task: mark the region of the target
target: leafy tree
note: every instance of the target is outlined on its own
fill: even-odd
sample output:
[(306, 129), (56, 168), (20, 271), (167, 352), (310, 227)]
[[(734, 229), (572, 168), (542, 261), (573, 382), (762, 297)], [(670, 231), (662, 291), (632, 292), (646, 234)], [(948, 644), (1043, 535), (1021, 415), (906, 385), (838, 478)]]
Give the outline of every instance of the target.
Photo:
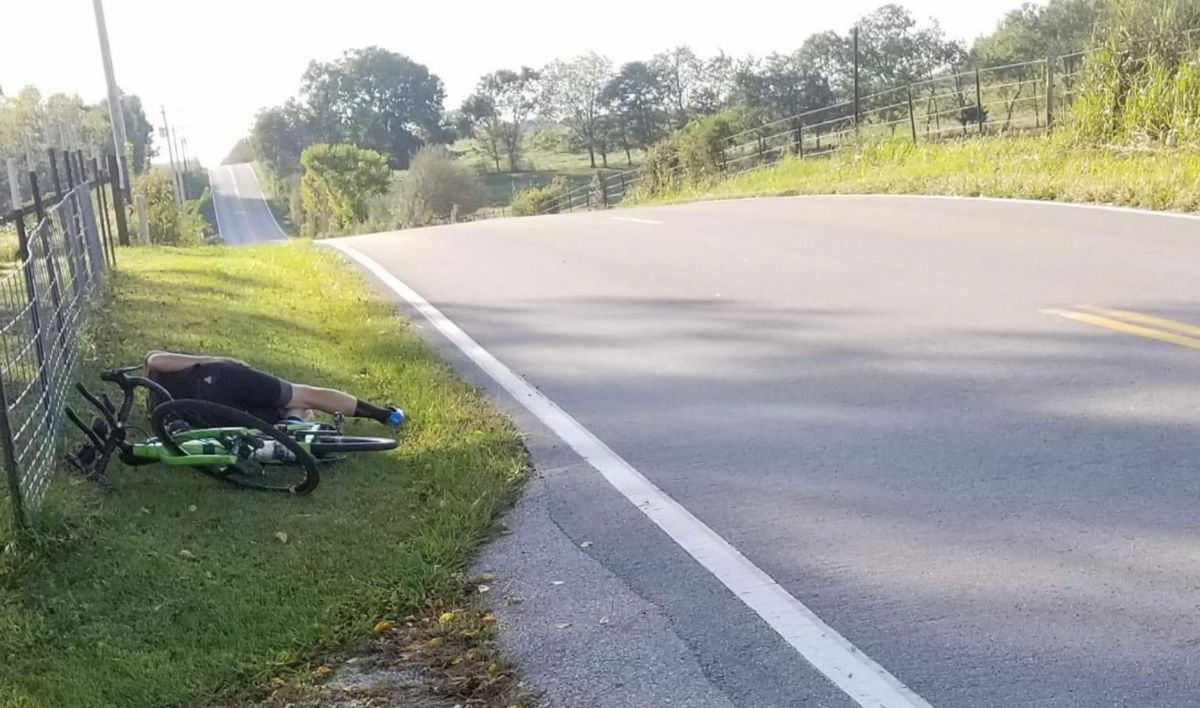
[(697, 103), (698, 94), (703, 88), (705, 69), (704, 63), (688, 46), (684, 45), (656, 55), (652, 61), (655, 72), (661, 77), (667, 102), (674, 117), (676, 127), (681, 128), (687, 123)]
[(799, 53), (789, 55), (771, 54), (759, 65), (739, 74), (737, 81), (741, 93), (749, 105), (763, 107), (775, 118), (782, 118), (828, 106), (834, 102), (833, 93), (825, 76), (805, 69)]
[(304, 149), (317, 138), (311, 115), (304, 107), (291, 98), (281, 106), (265, 109), (258, 113), (249, 140), (255, 154), (262, 163), (276, 175), (283, 176), (299, 173), (301, 168), (301, 155)]
[(1007, 13), (993, 33), (977, 40), (971, 52), (982, 66), (993, 66), (1038, 60), (1073, 53), (1084, 49), (1103, 8), (1104, 0), (1050, 0), (1044, 5), (1028, 2)]
[(462, 105), (461, 112), (465, 132), (477, 142), (486, 156), (494, 162), (496, 172), (501, 172), (501, 160), (507, 153), (505, 127), (493, 98), (480, 92), (469, 97)]
[(470, 169), (452, 158), (448, 150), (442, 146), (429, 146), (419, 149), (412, 159), (409, 170), (404, 175), (395, 213), (403, 227), (423, 226), (445, 222), (457, 208), (458, 215), (466, 215), (474, 212), (484, 203), (484, 192), (478, 178)]
[(300, 162), (304, 170), (301, 186), (304, 215), (303, 232), (310, 236), (321, 236), (345, 233), (368, 216), (368, 197), (383, 194), (389, 188), (391, 174), (386, 156), (377, 152), (348, 145), (313, 144), (303, 150)]
[(569, 62), (554, 61), (544, 69), (542, 75), (544, 92), (543, 99), (544, 113), (565, 123), (571, 131), (573, 142), (588, 151), (591, 167), (596, 168), (597, 145), (600, 138), (600, 119), (603, 107), (601, 95), (611, 77), (612, 65), (608, 58), (593, 52), (582, 55)]
[(376, 47), (348, 51), (339, 59), (332, 62), (311, 62), (303, 77), (301, 91), (319, 139), (348, 143), (385, 154), (394, 168), (405, 168), (412, 153), (423, 144), (423, 136), (436, 135), (440, 129), (445, 89), (441, 80), (424, 66), (402, 55)]
[(665, 92), (660, 76), (647, 62), (635, 61), (624, 65), (602, 90), (600, 100), (613, 117), (617, 141), (626, 153), (627, 161), (632, 164), (630, 152), (631, 147), (646, 148), (660, 138), (666, 125), (663, 106), (665, 99)]
[(692, 106), (698, 113), (711, 114), (717, 112), (727, 105), (736, 92), (736, 78), (738, 71), (738, 64), (734, 59), (723, 52), (717, 54), (704, 61), (700, 82), (692, 95)]
[(518, 71), (503, 69), (484, 76), (478, 82), (476, 92), (464, 102), (461, 110), (472, 135), (480, 141), (486, 154), (495, 162), (497, 171), (500, 171), (500, 158), (502, 154), (507, 157), (510, 171), (518, 170), (522, 143), (521, 139), (524, 125), (536, 106), (540, 87), (538, 72), (525, 66)]

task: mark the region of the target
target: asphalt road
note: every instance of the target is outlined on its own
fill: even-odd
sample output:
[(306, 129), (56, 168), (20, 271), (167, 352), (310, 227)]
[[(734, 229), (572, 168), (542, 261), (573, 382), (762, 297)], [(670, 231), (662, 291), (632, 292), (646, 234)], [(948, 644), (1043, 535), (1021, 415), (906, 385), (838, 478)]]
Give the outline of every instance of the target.
[[(933, 706), (1200, 706), (1200, 220), (1051, 205), (909, 198), (820, 197), (743, 201), (494, 221), (353, 238), (343, 242), (378, 262), (588, 430), (903, 685)], [(417, 320), (458, 369), (496, 395), (526, 430), (541, 473), (512, 519), (513, 530), (485, 555), (508, 645), (533, 685), (558, 705), (849, 706), (855, 702), (640, 510), (429, 326)]]
[(255, 173), (249, 164), (221, 165), (209, 171), (220, 235), (227, 245), (241, 245), (272, 241), (285, 240), (286, 236), (278, 224), (265, 201)]

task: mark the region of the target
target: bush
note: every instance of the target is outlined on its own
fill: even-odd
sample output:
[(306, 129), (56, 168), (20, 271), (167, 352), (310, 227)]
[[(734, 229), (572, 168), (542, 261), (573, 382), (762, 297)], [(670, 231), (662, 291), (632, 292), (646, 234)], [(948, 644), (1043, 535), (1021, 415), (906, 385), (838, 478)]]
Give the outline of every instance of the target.
[(377, 152), (346, 145), (315, 144), (305, 148), (301, 156), (301, 164), (304, 170), (300, 189), (304, 215), (302, 234), (314, 237), (344, 234), (367, 218), (369, 197), (386, 192), (390, 181), (391, 173), (385, 156)]
[(420, 149), (413, 157), (409, 168), (400, 183), (394, 213), (400, 227), (419, 227), (448, 221), (456, 206), (458, 216), (465, 216), (478, 210), (484, 204), (484, 195), (482, 186), (474, 171), (452, 157), (448, 150), (441, 146), (428, 146)]
[(686, 125), (683, 130), (658, 142), (648, 150), (645, 161), (645, 185), (640, 188), (652, 195), (665, 193), (685, 185), (692, 186), (713, 182), (723, 176), (725, 169), (725, 148), (727, 139), (735, 133), (740, 122), (734, 113), (724, 112), (713, 115), (695, 118)]
[[(160, 245), (189, 246), (203, 243), (211, 232), (207, 221), (200, 213), (203, 200), (177, 204), (170, 174), (160, 169), (152, 169), (141, 176), (134, 186), (135, 196), (145, 196), (148, 227), (151, 242)], [(135, 217), (133, 225), (135, 232), (139, 227)]]
[(1077, 137), (1090, 142), (1154, 142), (1171, 144), (1180, 141), (1195, 142), (1200, 140), (1200, 53), (1187, 32), (1200, 24), (1200, 0), (1112, 0), (1093, 41), (1093, 50), (1084, 62), (1082, 87), (1071, 107), (1074, 131)]
[(512, 209), (515, 216), (530, 216), (542, 213), (556, 213), (558, 209), (558, 202), (568, 191), (569, 185), (563, 177), (557, 177), (549, 184), (545, 186), (526, 189), (519, 192), (513, 199)]

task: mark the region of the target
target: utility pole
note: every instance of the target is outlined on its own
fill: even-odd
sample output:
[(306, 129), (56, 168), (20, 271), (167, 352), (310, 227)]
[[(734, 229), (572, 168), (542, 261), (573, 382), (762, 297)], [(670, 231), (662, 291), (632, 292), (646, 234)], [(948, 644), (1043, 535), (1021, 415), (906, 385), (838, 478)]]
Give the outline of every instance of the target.
[(163, 136), (167, 145), (173, 188), (177, 202), (182, 203), (183, 200), (180, 185), (181, 184), (176, 164), (174, 149), (170, 129), (165, 110), (165, 105), (161, 108), (163, 123)]
[(857, 25), (853, 29), (853, 93), (854, 126), (856, 139), (859, 133), (860, 111), (859, 63), (859, 30)]
[(117, 158), (120, 188), (129, 191), (129, 179), (125, 153), (127, 141), (121, 97), (115, 78), (102, 0), (93, 0), (94, 9), (107, 87), (109, 114), (112, 129), (115, 153)]
[(172, 133), (174, 144), (175, 154), (179, 163), (180, 168), (179, 175), (179, 188), (182, 202), (188, 199), (186, 187), (186, 176), (188, 168), (186, 162), (183, 158), (179, 142), (178, 127)]

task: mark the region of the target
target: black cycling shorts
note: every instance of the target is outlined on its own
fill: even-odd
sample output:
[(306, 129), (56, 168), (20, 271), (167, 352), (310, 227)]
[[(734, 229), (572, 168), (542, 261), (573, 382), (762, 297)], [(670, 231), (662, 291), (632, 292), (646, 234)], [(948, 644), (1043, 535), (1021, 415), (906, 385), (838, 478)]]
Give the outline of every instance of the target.
[(198, 398), (243, 410), (272, 423), (278, 422), (293, 396), (292, 384), (270, 374), (234, 362), (214, 362), (195, 366), (192, 372)]

